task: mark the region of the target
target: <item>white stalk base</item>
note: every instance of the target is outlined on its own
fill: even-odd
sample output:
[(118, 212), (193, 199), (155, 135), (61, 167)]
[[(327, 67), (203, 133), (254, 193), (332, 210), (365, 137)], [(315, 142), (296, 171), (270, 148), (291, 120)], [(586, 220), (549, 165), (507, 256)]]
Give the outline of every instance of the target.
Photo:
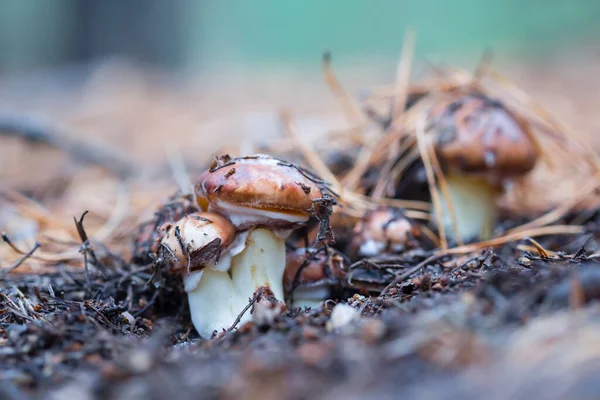
[[(498, 188), (486, 182), (485, 180), (476, 178), (470, 178), (453, 174), (448, 174), (446, 178), (456, 217), (458, 232), (464, 242), (469, 242), (477, 239), (484, 240), (490, 238), (496, 218), (496, 206), (495, 202), (498, 194)], [(443, 221), (446, 235), (450, 238), (457, 239), (454, 230), (450, 210), (444, 196), (440, 193), (442, 205)]]
[[(203, 338), (210, 338), (215, 330), (219, 332), (232, 326), (238, 316), (259, 287), (269, 287), (277, 299), (284, 302), (283, 277), (285, 266), (285, 240), (276, 236), (271, 230), (261, 228), (251, 231), (248, 235), (245, 249), (239, 254), (232, 258), (230, 273), (206, 268), (197, 286), (187, 289), (191, 317), (195, 328)], [(249, 320), (251, 316), (248, 310), (241, 319), (240, 324)], [(191, 276), (183, 279), (192, 280)]]
[(188, 292), (188, 299), (191, 317), (194, 326), (201, 337), (206, 338), (210, 338), (214, 331), (220, 332), (224, 329), (228, 329), (232, 325), (239, 314), (248, 302), (246, 298), (239, 296), (228, 273), (214, 270), (208, 269), (204, 271), (199, 283), (194, 289)]
[(261, 287), (269, 287), (277, 299), (284, 302), (283, 277), (285, 266), (285, 240), (276, 236), (272, 231), (262, 228), (253, 230), (249, 234), (246, 243), (246, 247), (244, 251), (232, 259), (231, 273), (233, 281), (238, 293), (248, 299), (251, 298), (256, 290)]

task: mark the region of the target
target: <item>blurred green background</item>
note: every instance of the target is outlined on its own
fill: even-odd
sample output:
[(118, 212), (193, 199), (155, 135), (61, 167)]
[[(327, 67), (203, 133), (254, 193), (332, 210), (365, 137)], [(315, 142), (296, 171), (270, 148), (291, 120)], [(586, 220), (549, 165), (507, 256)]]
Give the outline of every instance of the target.
[(374, 0), (173, 0), (169, 1), (149, 0), (3, 0), (0, 4), (0, 70), (6, 71), (38, 68), (114, 55), (125, 55), (139, 61), (165, 67), (202, 69), (227, 66), (273, 64), (313, 64), (324, 48), (332, 50), (337, 60), (350, 62), (397, 58), (406, 27), (413, 27), (418, 32), (418, 53), (430, 57), (456, 57), (478, 53), (487, 48), (520, 56), (539, 56), (585, 42), (593, 43), (600, 32), (600, 2), (589, 0)]

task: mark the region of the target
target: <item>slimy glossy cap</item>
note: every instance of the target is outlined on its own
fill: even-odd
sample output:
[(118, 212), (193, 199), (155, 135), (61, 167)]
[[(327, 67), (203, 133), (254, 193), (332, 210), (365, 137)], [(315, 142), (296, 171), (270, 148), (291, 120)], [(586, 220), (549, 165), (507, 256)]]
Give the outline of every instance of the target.
[(217, 158), (209, 170), (202, 174), (195, 188), (199, 204), (205, 209), (214, 210), (228, 216), (234, 225), (240, 230), (247, 229), (257, 225), (265, 225), (283, 229), (289, 225), (302, 224), (309, 219), (314, 200), (322, 197), (323, 182), (317, 177), (293, 165), (266, 155), (258, 155), (239, 158), (230, 158), (226, 156)]
[(499, 102), (480, 94), (467, 94), (433, 110), (433, 126), (436, 136), (435, 148), (440, 161), (449, 169), (462, 173), (485, 177), (496, 184), (508, 178), (525, 174), (533, 168), (538, 156), (529, 125), (526, 121), (510, 111)]
[(228, 219), (218, 214), (210, 212), (202, 212), (188, 215), (177, 222), (164, 227), (166, 232), (161, 244), (167, 247), (171, 260), (171, 268), (175, 271), (186, 270), (190, 272), (200, 270), (209, 265), (213, 265), (220, 260), (221, 255), (232, 243), (236, 236), (235, 228)]

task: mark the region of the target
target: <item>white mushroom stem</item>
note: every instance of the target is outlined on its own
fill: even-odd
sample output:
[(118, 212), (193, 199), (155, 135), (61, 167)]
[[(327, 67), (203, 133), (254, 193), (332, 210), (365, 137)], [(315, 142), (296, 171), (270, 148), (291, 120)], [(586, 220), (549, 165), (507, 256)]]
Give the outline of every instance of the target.
[[(205, 269), (199, 282), (193, 290), (188, 291), (188, 298), (191, 317), (194, 326), (202, 338), (210, 338), (215, 330), (219, 332), (230, 327), (234, 322), (238, 315), (248, 302), (248, 298), (240, 296), (227, 272)], [(192, 275), (187, 275), (184, 280), (194, 279)]]
[(249, 233), (244, 251), (232, 259), (231, 274), (234, 284), (239, 294), (248, 298), (252, 297), (255, 291), (261, 287), (269, 287), (277, 299), (284, 302), (283, 280), (283, 276), (285, 268), (285, 239), (278, 237), (273, 231), (263, 228), (253, 230)]
[[(484, 179), (480, 178), (467, 177), (451, 173), (446, 176), (447, 183), (454, 209), (459, 234), (463, 240), (467, 242), (476, 239), (486, 240), (490, 237), (493, 229), (496, 217), (496, 199), (499, 193), (498, 187), (490, 184)], [(446, 234), (449, 238), (455, 238), (451, 214), (447, 202), (442, 193), (441, 197), (442, 201), (443, 221)]]
[(321, 286), (309, 287), (304, 287), (306, 288), (299, 287), (294, 290), (293, 301), (293, 306), (302, 308), (307, 307), (314, 309), (318, 308), (322, 305), (324, 301), (330, 298), (330, 290), (329, 286), (325, 285), (319, 285)]
[[(210, 338), (215, 330), (219, 332), (232, 326), (236, 319), (252, 297), (257, 289), (263, 287), (269, 287), (278, 300), (284, 301), (283, 285), (282, 281), (285, 267), (285, 240), (279, 237), (269, 230), (261, 228), (252, 231), (248, 234), (243, 251), (231, 258), (231, 267), (229, 272), (215, 270), (215, 268), (225, 269), (229, 264), (223, 260), (217, 265), (208, 266), (204, 269), (200, 278), (194, 273), (184, 276), (192, 321), (201, 337)], [(240, 320), (240, 324), (249, 320), (251, 316), (247, 311)]]

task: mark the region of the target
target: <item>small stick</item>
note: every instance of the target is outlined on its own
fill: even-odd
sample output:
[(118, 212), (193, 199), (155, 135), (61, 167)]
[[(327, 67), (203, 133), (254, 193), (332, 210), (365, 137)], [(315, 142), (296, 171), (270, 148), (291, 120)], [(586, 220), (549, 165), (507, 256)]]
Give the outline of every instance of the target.
[(379, 297), (382, 297), (388, 293), (393, 287), (402, 282), (420, 269), (424, 267), (429, 263), (443, 257), (448, 254), (444, 251), (440, 251), (421, 262), (404, 273), (398, 276), (387, 286), (384, 289), (380, 294)]
[(5, 232), (2, 232), (1, 236), (3, 241), (10, 247), (18, 254), (23, 255), (27, 254), (27, 252), (25, 252), (16, 247), (12, 242), (8, 236)]
[(8, 268), (1, 271), (3, 275), (7, 274), (13, 270), (17, 268), (27, 259), (40, 247), (40, 243), (36, 242), (30, 251), (26, 253), (16, 261), (13, 265)]
[(135, 318), (136, 318), (142, 315), (153, 305), (157, 298), (159, 294), (159, 290), (156, 290), (153, 294), (149, 302), (142, 308), (136, 312), (131, 315)]
[(226, 331), (228, 333), (232, 331), (240, 323), (241, 319), (246, 312), (254, 305), (260, 296), (260, 292), (259, 294), (255, 294), (249, 301), (249, 302), (244, 308), (238, 315), (233, 323)]
[(593, 234), (588, 236), (580, 247), (574, 255), (573, 258), (576, 259), (580, 258), (584, 256), (586, 252), (586, 246), (594, 236)]
[(98, 260), (94, 251), (91, 247), (87, 234), (83, 226), (83, 222), (85, 215), (89, 212), (86, 209), (82, 214), (79, 220), (73, 217), (78, 233), (82, 242), (80, 249), (80, 251), (83, 255), (84, 261), (84, 266), (86, 282), (86, 292), (89, 290), (90, 286), (89, 272), (88, 263), (88, 252), (95, 266), (99, 266)]

